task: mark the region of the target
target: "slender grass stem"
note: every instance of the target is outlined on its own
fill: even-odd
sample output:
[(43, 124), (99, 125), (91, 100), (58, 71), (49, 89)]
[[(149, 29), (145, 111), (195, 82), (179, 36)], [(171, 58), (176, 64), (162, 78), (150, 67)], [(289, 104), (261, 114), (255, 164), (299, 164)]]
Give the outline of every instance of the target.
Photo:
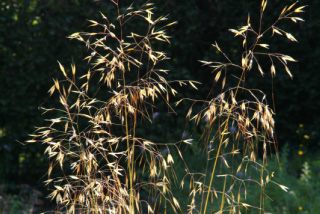
[(126, 84), (124, 71), (122, 72), (123, 76), (123, 83), (125, 102), (124, 100), (125, 118), (126, 136), (127, 145), (128, 161), (129, 180), (130, 190), (129, 201), (129, 213), (130, 213), (134, 214), (133, 201), (133, 183), (132, 168), (131, 161), (132, 161), (130, 156), (131, 154), (130, 144), (129, 135), (129, 131), (128, 116), (127, 109), (126, 90)]
[(222, 213), (224, 205), (224, 197), (225, 193), (226, 181), (227, 177), (225, 176), (223, 188), (223, 192), (222, 196), (220, 209), (220, 213)]
[[(216, 155), (214, 164), (213, 169), (211, 173), (210, 183), (209, 184), (208, 191), (205, 203), (204, 211), (203, 213), (205, 214), (207, 209), (207, 205), (209, 200), (210, 190), (212, 186), (213, 178), (215, 173), (217, 161), (220, 153), (222, 144), (224, 139), (224, 133), (226, 133), (228, 126), (228, 124), (234, 104), (233, 103), (229, 110), (227, 120), (226, 120), (220, 140), (218, 149)], [(238, 83), (237, 86), (234, 96), (235, 99), (239, 88), (242, 81), (242, 79), (246, 70), (246, 68), (243, 68), (243, 71), (240, 78)], [(224, 194), (221, 196), (224, 197)]]

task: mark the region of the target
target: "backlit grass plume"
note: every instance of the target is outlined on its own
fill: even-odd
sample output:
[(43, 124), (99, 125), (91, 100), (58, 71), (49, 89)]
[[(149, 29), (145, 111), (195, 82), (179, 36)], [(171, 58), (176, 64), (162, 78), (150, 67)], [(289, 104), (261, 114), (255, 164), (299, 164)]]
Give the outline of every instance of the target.
[[(258, 29), (253, 28), (248, 17), (246, 25), (237, 30), (229, 30), (242, 39), (243, 51), (237, 62), (231, 60), (225, 52), (215, 42), (214, 46), (225, 58), (225, 62), (201, 61), (203, 65), (211, 67), (215, 74), (213, 78), (215, 83), (222, 81), (218, 96), (210, 92), (208, 99), (198, 100), (187, 98), (194, 102), (187, 115), (188, 120), (194, 121), (196, 125), (203, 123), (204, 127), (200, 141), (208, 146), (205, 163), (207, 167), (205, 172), (193, 172), (188, 169), (188, 163), (183, 161), (183, 152), (180, 151), (177, 143), (163, 144), (148, 140), (148, 136), (137, 136), (136, 132), (143, 119), (151, 122), (156, 100), (161, 100), (173, 111), (168, 99), (178, 93), (170, 84), (176, 82), (182, 85), (188, 84), (194, 88), (198, 82), (191, 81), (167, 81), (164, 76), (169, 72), (161, 66), (161, 62), (169, 59), (159, 47), (158, 43), (169, 43), (169, 37), (164, 30), (177, 22), (167, 23), (167, 16), (154, 17), (153, 3), (147, 2), (137, 9), (132, 5), (125, 9), (119, 6), (118, 0), (110, 0), (115, 9), (117, 15), (112, 19), (101, 12), (101, 21), (88, 20), (94, 32), (73, 33), (69, 38), (83, 42), (90, 54), (85, 58), (90, 65), (90, 69), (79, 77), (74, 63), (69, 70), (58, 62), (64, 77), (63, 81), (55, 79), (49, 93), (60, 101), (60, 108), (44, 109), (45, 113), (55, 111), (59, 117), (47, 120), (48, 126), (38, 128), (29, 143), (41, 142), (47, 146), (45, 152), (51, 158), (46, 183), (52, 191), (49, 197), (57, 202), (57, 212), (76, 213), (186, 213), (220, 213), (224, 212), (239, 213), (246, 209), (257, 208), (260, 213), (264, 212), (265, 189), (266, 184), (272, 182), (273, 173), (266, 170), (267, 147), (276, 144), (274, 134), (275, 123), (273, 118), (274, 112), (270, 107), (265, 93), (259, 89), (246, 88), (245, 79), (251, 78), (247, 71), (263, 73), (265, 63), (261, 64), (261, 60), (268, 60), (272, 79), (276, 74), (275, 61), (279, 61), (292, 79), (292, 75), (286, 63), (296, 61), (288, 55), (271, 52), (272, 48), (263, 41), (269, 31), (274, 35), (284, 36), (290, 40), (296, 42), (294, 36), (278, 27), (279, 21), (290, 19), (294, 22), (304, 21), (295, 15), (301, 13), (304, 7), (296, 7), (296, 3), (284, 8), (276, 21), (264, 30), (261, 23), (267, 4), (266, 0), (262, 0)], [(177, 177), (173, 170), (174, 158), (170, 151), (165, 158), (158, 149), (162, 146), (173, 146), (187, 174), (184, 178)], [(180, 207), (181, 202), (171, 189), (175, 182), (183, 193), (186, 180), (189, 180), (189, 199), (187, 207)], [(246, 203), (247, 186), (252, 184), (261, 194), (257, 204)], [(227, 88), (226, 81), (231, 75), (237, 79), (238, 84)], [(263, 147), (262, 161), (257, 158), (257, 147)], [(198, 103), (203, 107), (198, 111), (193, 110), (193, 106)], [(185, 139), (179, 142), (190, 144), (191, 139)], [(135, 28), (136, 23), (145, 27)], [(286, 190), (285, 186), (278, 184), (282, 189)], [(215, 181), (222, 178), (221, 183)]]
[[(175, 162), (169, 153), (165, 159), (157, 149), (160, 145), (143, 138), (136, 136), (136, 129), (141, 119), (152, 121), (153, 104), (156, 99), (161, 99), (169, 105), (169, 96), (177, 94), (163, 76), (169, 72), (157, 65), (168, 58), (165, 53), (155, 49), (153, 43), (170, 41), (164, 29), (176, 23), (166, 23), (167, 17), (153, 18), (153, 3), (146, 3), (136, 10), (131, 6), (121, 13), (118, 1), (111, 1), (117, 11), (117, 17), (112, 21), (101, 12), (102, 22), (88, 20), (97, 32), (91, 33), (85, 32), (72, 34), (69, 38), (83, 42), (90, 52), (89, 56), (85, 58), (92, 66), (87, 72), (78, 79), (75, 64), (71, 65), (70, 73), (59, 63), (60, 68), (65, 78), (64, 80), (54, 80), (54, 84), (49, 91), (50, 95), (57, 93), (62, 108), (52, 109), (42, 108), (46, 111), (58, 111), (62, 117), (47, 120), (51, 123), (45, 127), (38, 128), (37, 133), (30, 142), (41, 142), (47, 145), (46, 152), (51, 160), (46, 184), (54, 187), (50, 196), (59, 205), (58, 211), (67, 208), (68, 213), (80, 212), (85, 213), (152, 213), (158, 208), (157, 204), (165, 203), (171, 206), (175, 212), (180, 209), (178, 201), (170, 191), (170, 184), (168, 168)], [(142, 33), (129, 31), (134, 28), (131, 21), (143, 23), (146, 30)], [(142, 188), (148, 189), (151, 199), (148, 201), (139, 194)], [(52, 177), (52, 171), (58, 167), (63, 173), (64, 177)], [(136, 167), (140, 168), (145, 176), (141, 177), (137, 174)], [(90, 90), (92, 86), (99, 89), (95, 91)]]
[[(191, 194), (191, 202), (189, 206), (189, 213), (193, 213), (196, 209), (200, 213), (211, 213), (215, 208), (218, 214), (224, 212), (239, 213), (245, 209), (257, 208), (259, 213), (264, 213), (264, 201), (267, 196), (263, 193), (266, 186), (270, 181), (286, 191), (286, 187), (277, 183), (272, 180), (273, 173), (268, 171), (265, 166), (268, 146), (274, 147), (277, 152), (277, 147), (274, 134), (275, 124), (273, 117), (274, 112), (268, 103), (266, 94), (259, 89), (246, 88), (246, 79), (250, 78), (250, 72), (259, 72), (263, 77), (264, 73), (261, 63), (265, 66), (268, 60), (272, 79), (276, 76), (275, 60), (281, 63), (288, 76), (293, 77), (286, 63), (297, 61), (286, 54), (271, 52), (272, 48), (263, 41), (268, 34), (275, 36), (283, 36), (290, 41), (297, 42), (294, 36), (278, 27), (279, 22), (289, 20), (296, 22), (304, 20), (298, 16), (305, 6), (296, 7), (298, 1), (284, 8), (274, 23), (264, 29), (262, 26), (264, 13), (268, 2), (264, 0), (261, 3), (259, 25), (255, 29), (251, 24), (249, 14), (246, 25), (236, 29), (229, 29), (235, 36), (241, 38), (243, 50), (242, 54), (238, 57), (238, 61), (234, 61), (222, 50), (216, 42), (213, 46), (225, 58), (225, 62), (209, 61), (200, 61), (203, 65), (212, 68), (214, 84), (222, 80), (220, 89), (213, 88), (208, 96), (209, 100), (199, 100), (185, 99), (194, 101), (186, 117), (197, 125), (204, 120), (205, 124), (200, 142), (204, 142), (208, 149), (207, 156), (207, 169), (201, 177), (190, 172), (191, 181), (193, 181), (193, 194)], [(246, 201), (246, 189), (250, 182), (257, 191), (261, 191), (259, 203), (249, 205)], [(227, 77), (237, 78), (237, 85), (226, 88)], [(202, 104), (201, 110), (193, 114), (193, 106), (200, 106), (196, 103)], [(257, 158), (259, 146), (263, 152), (261, 161)], [(218, 176), (223, 178), (222, 183), (216, 182)], [(210, 208), (210, 201), (215, 201)], [(213, 95), (217, 90), (219, 95)], [(234, 160), (240, 160), (240, 164)], [(199, 192), (201, 196), (195, 196)], [(197, 200), (202, 202), (197, 204)]]

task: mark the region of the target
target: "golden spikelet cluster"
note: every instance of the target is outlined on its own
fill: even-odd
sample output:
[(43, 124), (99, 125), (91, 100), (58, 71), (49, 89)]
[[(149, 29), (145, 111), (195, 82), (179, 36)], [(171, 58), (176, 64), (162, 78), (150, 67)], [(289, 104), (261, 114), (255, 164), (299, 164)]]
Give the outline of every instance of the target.
[[(274, 112), (268, 103), (265, 93), (258, 89), (254, 89), (246, 88), (245, 81), (250, 76), (248, 71), (253, 70), (256, 65), (257, 70), (263, 76), (264, 74), (260, 60), (264, 59), (264, 67), (266, 59), (269, 59), (271, 77), (274, 78), (276, 74), (276, 70), (274, 62), (276, 59), (283, 65), (285, 70), (292, 79), (293, 77), (287, 65), (288, 62), (296, 62), (296, 60), (289, 56), (281, 53), (276, 53), (270, 52), (269, 44), (262, 43), (269, 30), (274, 35), (284, 36), (291, 41), (297, 42), (294, 36), (278, 27), (279, 21), (288, 19), (294, 22), (303, 21), (303, 19), (295, 16), (303, 11), (304, 6), (296, 7), (297, 2), (285, 7), (281, 12), (277, 20), (268, 27), (263, 29), (261, 24), (267, 4), (267, 0), (261, 2), (259, 26), (255, 30), (251, 24), (249, 14), (247, 20), (247, 25), (241, 27), (237, 30), (229, 29), (237, 37), (242, 37), (242, 42), (243, 50), (238, 63), (232, 60), (219, 46), (217, 42), (213, 45), (220, 54), (225, 58), (226, 62), (208, 61), (199, 61), (205, 66), (209, 66), (215, 74), (213, 78), (216, 84), (222, 77), (221, 89), (213, 99), (211, 90), (207, 100), (181, 99), (178, 104), (183, 100), (189, 100), (194, 101), (187, 115), (187, 119), (194, 122), (197, 126), (205, 119), (201, 141), (208, 146), (208, 151), (207, 166), (212, 165), (212, 169), (207, 169), (205, 175), (201, 176), (195, 181), (193, 173), (189, 173), (193, 182), (193, 194), (190, 194), (191, 200), (189, 207), (189, 213), (193, 213), (197, 208), (195, 201), (195, 194), (201, 185), (201, 205), (199, 206), (199, 213), (206, 213), (209, 208), (209, 199), (215, 198), (220, 200), (219, 214), (226, 210), (232, 213), (240, 213), (241, 207), (249, 208), (257, 208), (261, 214), (264, 210), (264, 188), (267, 183), (271, 181), (273, 174), (268, 172), (265, 166), (267, 155), (267, 145), (271, 145), (276, 149), (276, 141), (274, 135), (275, 122), (273, 118)], [(252, 182), (258, 185), (261, 189), (260, 204), (255, 206), (240, 202), (240, 190), (246, 182)], [(244, 168), (246, 173), (249, 165), (260, 173), (259, 179), (241, 179), (231, 172), (239, 173)], [(236, 171), (233, 171), (228, 162), (234, 160), (236, 154), (240, 154), (241, 149), (243, 157), (241, 162)], [(213, 184), (214, 176), (219, 177), (224, 177), (224, 183), (221, 191), (217, 191)], [(239, 83), (235, 86), (226, 88), (226, 79), (230, 76), (235, 77)], [(259, 146), (263, 149), (262, 163), (258, 163), (257, 152)], [(192, 116), (193, 108), (198, 102), (203, 107)], [(235, 186), (240, 186), (237, 198), (234, 195), (233, 190)], [(216, 176), (218, 159), (221, 162), (219, 170), (221, 174)], [(229, 190), (227, 190), (226, 183), (230, 183)], [(278, 184), (282, 189), (286, 190), (286, 187)], [(246, 199), (246, 190), (244, 190), (244, 196)], [(229, 206), (224, 206), (226, 201)], [(215, 149), (211, 149), (214, 145)]]
[[(54, 84), (49, 91), (50, 95), (58, 92), (61, 109), (42, 109), (46, 111), (57, 111), (64, 116), (47, 120), (51, 123), (46, 127), (40, 127), (28, 142), (41, 142), (47, 145), (46, 152), (51, 160), (48, 172), (48, 179), (45, 183), (54, 187), (49, 197), (55, 200), (60, 207), (67, 208), (67, 213), (74, 213), (80, 211), (84, 213), (139, 213), (145, 211), (152, 214), (157, 208), (157, 204), (167, 200), (174, 210), (180, 209), (178, 201), (170, 191), (169, 168), (173, 169), (174, 160), (170, 152), (165, 159), (158, 150), (159, 145), (137, 136), (135, 131), (139, 123), (139, 119), (146, 119), (152, 121), (151, 115), (155, 99), (162, 98), (169, 106), (169, 97), (178, 94), (163, 77), (168, 71), (157, 66), (162, 61), (168, 59), (165, 53), (154, 48), (152, 41), (169, 42), (169, 36), (166, 35), (165, 28), (177, 22), (161, 25), (167, 18), (163, 16), (153, 19), (153, 4), (148, 2), (135, 11), (131, 4), (122, 15), (120, 11), (118, 1), (111, 1), (119, 13), (115, 25), (101, 12), (103, 23), (90, 20), (91, 26), (102, 31), (91, 33), (84, 32), (72, 34), (69, 38), (78, 40), (84, 43), (90, 52), (89, 56), (84, 59), (93, 65), (88, 71), (77, 80), (76, 66), (72, 64), (70, 73), (59, 63), (60, 69), (65, 77), (62, 81), (54, 80)], [(129, 25), (131, 20), (138, 18), (145, 23), (146, 33), (142, 35), (134, 32), (126, 32), (124, 26)], [(158, 199), (153, 204), (149, 204), (146, 199), (140, 197), (140, 189), (148, 189), (149, 194)], [(52, 177), (53, 169), (59, 167), (63, 173), (64, 177)], [(138, 177), (136, 166), (144, 174), (148, 174), (148, 179)], [(90, 91), (91, 85), (99, 86), (96, 92)], [(184, 81), (178, 81), (181, 85)], [(191, 81), (187, 83), (194, 85)]]

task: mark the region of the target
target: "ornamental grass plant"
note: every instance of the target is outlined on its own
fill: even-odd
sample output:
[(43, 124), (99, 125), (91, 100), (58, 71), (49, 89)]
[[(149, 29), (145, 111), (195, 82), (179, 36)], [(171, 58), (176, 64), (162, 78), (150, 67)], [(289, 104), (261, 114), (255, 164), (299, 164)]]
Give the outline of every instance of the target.
[[(265, 213), (264, 201), (269, 199), (264, 191), (267, 184), (275, 184), (286, 191), (287, 187), (273, 181), (274, 172), (269, 172), (266, 166), (269, 148), (277, 153), (277, 146), (274, 131), (274, 111), (269, 105), (270, 100), (262, 90), (247, 88), (246, 81), (252, 72), (260, 72), (263, 77), (265, 70), (270, 70), (271, 78), (275, 78), (277, 72), (285, 71), (293, 78), (287, 64), (296, 60), (285, 54), (272, 52), (272, 46), (265, 43), (264, 38), (272, 36), (281, 36), (290, 41), (297, 42), (293, 35), (279, 27), (280, 22), (290, 20), (294, 22), (304, 21), (298, 16), (305, 6), (298, 6), (297, 2), (282, 9), (277, 20), (266, 28), (262, 24), (267, 4), (266, 0), (261, 1), (259, 25), (252, 25), (249, 14), (245, 26), (230, 30), (236, 37), (241, 39), (242, 54), (231, 58), (217, 42), (212, 46), (225, 58), (225, 62), (209, 61), (199, 61), (205, 66), (209, 67), (213, 74), (212, 90), (201, 100), (183, 96), (183, 89), (201, 90), (201, 84), (193, 80), (167, 80), (165, 75), (169, 72), (163, 65), (165, 60), (170, 60), (164, 50), (170, 38), (166, 33), (166, 28), (178, 23), (168, 21), (168, 16), (155, 16), (154, 11), (155, 5), (149, 1), (138, 8), (134, 3), (124, 9), (120, 0), (109, 0), (115, 11), (114, 17), (101, 13), (101, 21), (89, 20), (91, 32), (82, 32), (71, 34), (69, 38), (83, 43), (90, 54), (85, 58), (89, 66), (88, 72), (77, 71), (75, 63), (68, 69), (58, 61), (59, 66), (65, 78), (61, 80), (53, 79), (54, 83), (48, 92), (53, 99), (58, 99), (61, 107), (49, 108), (41, 107), (45, 114), (55, 112), (59, 117), (47, 119), (48, 126), (38, 127), (27, 143), (41, 143), (47, 145), (45, 153), (50, 159), (47, 176), (45, 183), (51, 191), (49, 197), (57, 203), (56, 213), (224, 213), (240, 213), (252, 210), (257, 213)], [(151, 125), (160, 102), (165, 103), (169, 112), (176, 113), (175, 109), (189, 105), (186, 117), (188, 127), (193, 128), (199, 126), (201, 130), (201, 135), (194, 134), (192, 138), (178, 139), (174, 142), (154, 142), (146, 136), (139, 136), (139, 131), (147, 122)], [(189, 168), (190, 163), (184, 159), (185, 148), (195, 145), (202, 145), (201, 160), (204, 167), (197, 170)], [(259, 199), (252, 203), (247, 202), (247, 188), (254, 188), (259, 194)], [(178, 92), (183, 98), (171, 104)], [(230, 78), (237, 81), (235, 85), (226, 84)], [(144, 26), (136, 28), (137, 23)]]

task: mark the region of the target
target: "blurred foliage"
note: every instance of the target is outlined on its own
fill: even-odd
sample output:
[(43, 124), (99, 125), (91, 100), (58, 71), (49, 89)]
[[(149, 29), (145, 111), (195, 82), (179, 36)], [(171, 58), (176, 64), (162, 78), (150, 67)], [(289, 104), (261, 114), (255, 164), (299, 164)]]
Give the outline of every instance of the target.
[[(114, 12), (109, 6), (109, 1), (73, 0), (66, 1), (58, 0), (11, 0), (0, 3), (0, 113), (0, 183), (4, 183), (13, 188), (16, 183), (27, 183), (33, 185), (38, 185), (47, 168), (47, 160), (43, 153), (42, 145), (23, 146), (16, 141), (24, 142), (36, 125), (41, 126), (43, 119), (38, 107), (44, 104), (46, 107), (55, 106), (53, 102), (45, 102), (48, 96), (47, 92), (52, 84), (52, 78), (58, 78), (62, 74), (58, 70), (57, 59), (63, 64), (69, 64), (74, 59), (80, 72), (86, 65), (80, 61), (85, 57), (86, 51), (81, 44), (75, 41), (69, 41), (66, 37), (74, 32), (87, 31), (88, 19), (100, 20), (100, 14), (96, 11), (101, 11), (105, 14)], [(319, 75), (317, 70), (318, 60), (320, 54), (318, 33), (320, 26), (318, 9), (320, 5), (319, 1), (302, 1), (302, 4), (310, 4), (303, 17), (307, 22), (297, 25), (287, 24), (282, 28), (292, 32), (300, 43), (293, 44), (280, 37), (274, 36), (272, 42), (273, 51), (281, 50), (296, 59), (300, 62), (289, 66), (295, 78), (291, 82), (284, 69), (277, 71), (277, 75), (273, 82), (268, 71), (270, 64), (263, 65), (267, 76), (263, 78), (253, 69), (246, 80), (247, 88), (260, 88), (268, 94), (269, 103), (273, 107), (272, 94), (273, 92), (276, 112), (276, 130), (279, 146), (289, 144), (289, 151), (294, 151), (292, 155), (297, 155), (298, 148), (296, 131), (299, 124), (304, 124), (303, 129), (309, 133), (311, 140), (307, 147), (302, 148), (304, 153), (316, 153), (320, 135), (319, 98)], [(168, 79), (190, 79), (203, 82), (198, 91), (184, 91), (178, 96), (182, 97), (205, 98), (212, 84), (211, 71), (201, 66), (198, 60), (222, 60), (221, 56), (211, 46), (216, 40), (224, 51), (235, 57), (241, 48), (241, 41), (233, 38), (233, 34), (227, 32), (229, 28), (235, 28), (245, 24), (247, 16), (245, 10), (251, 14), (251, 20), (258, 20), (260, 1), (206, 0), (201, 1), (191, 0), (182, 2), (175, 0), (154, 0), (158, 14), (170, 14), (169, 18), (173, 21), (177, 19), (179, 23), (168, 32), (172, 36), (171, 47), (165, 50), (172, 60), (167, 66), (171, 71)], [(147, 133), (151, 140), (165, 142), (175, 141), (185, 135), (197, 134), (197, 130), (190, 128), (184, 131), (185, 117), (178, 117), (166, 112), (157, 112), (154, 126), (146, 125), (146, 129), (138, 130), (142, 134)], [(295, 1), (290, 0), (286, 1), (275, 0), (269, 3), (264, 22), (269, 23), (275, 20), (278, 13), (285, 6)], [(186, 114), (187, 106), (177, 112)], [(123, 0), (123, 5), (127, 6), (131, 1)], [(137, 0), (135, 4), (140, 5), (143, 0)], [(217, 89), (213, 94), (219, 94)]]
[(29, 146), (23, 146), (16, 141), (23, 142), (27, 139), (28, 134), (33, 132), (35, 124), (41, 125), (43, 118), (41, 118), (41, 113), (38, 109), (47, 98), (47, 92), (52, 82), (52, 77), (57, 78), (61, 74), (58, 71), (57, 60), (65, 63), (71, 61), (70, 55), (73, 56), (75, 61), (80, 61), (84, 56), (84, 50), (75, 42), (71, 42), (65, 37), (78, 30), (86, 31), (87, 26), (86, 19), (94, 16), (98, 16), (95, 11), (104, 10), (101, 4), (88, 1), (56, 1), (48, 0), (42, 1), (28, 0), (26, 1), (5, 1), (1, 3), (0, 8), (1, 13), (0, 22), (1, 29), (0, 30), (0, 105), (1, 113), (0, 118), (0, 159), (1, 163), (0, 170), (0, 183), (24, 183), (35, 184), (39, 182), (43, 173), (47, 167), (47, 161), (43, 155), (43, 149), (41, 145)]
[[(268, 161), (268, 170), (275, 172), (275, 181), (289, 188), (288, 193), (284, 193), (281, 189), (273, 185), (269, 185), (265, 190), (265, 194), (269, 196), (270, 200), (265, 200), (265, 209), (272, 213), (278, 214), (285, 213), (294, 213), (315, 214), (319, 212), (320, 207), (318, 202), (320, 199), (319, 190), (320, 192), (320, 185), (319, 181), (320, 177), (320, 163), (317, 155), (311, 155), (307, 156), (296, 151), (295, 159), (289, 158), (289, 146), (285, 145), (281, 151), (279, 161), (275, 158)], [(248, 192), (248, 201), (253, 201), (260, 195), (253, 189)]]
[(4, 184), (0, 186), (0, 212), (3, 214), (22, 214), (35, 213), (44, 202), (41, 198), (42, 194), (41, 192), (35, 189), (32, 189), (29, 185), (23, 184), (25, 185), (21, 185), (17, 186), (18, 192), (15, 194), (6, 193)]

